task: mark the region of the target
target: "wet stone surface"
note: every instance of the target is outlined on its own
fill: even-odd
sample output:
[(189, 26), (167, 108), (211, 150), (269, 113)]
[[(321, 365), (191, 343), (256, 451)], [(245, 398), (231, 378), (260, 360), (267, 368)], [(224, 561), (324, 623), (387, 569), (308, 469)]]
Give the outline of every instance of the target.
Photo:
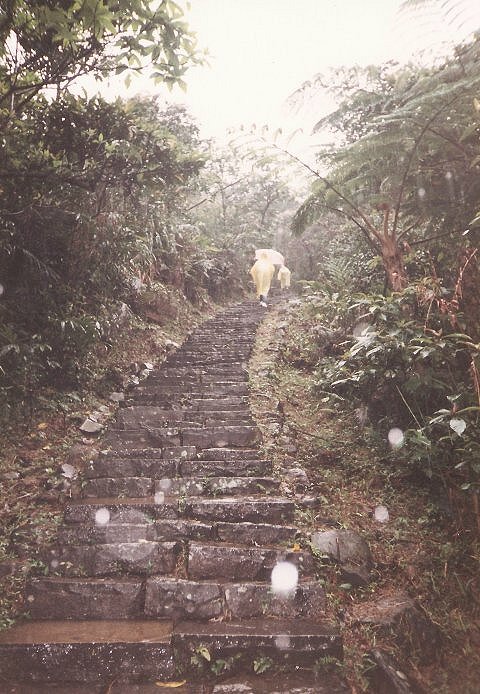
[[(34, 620), (32, 630), (62, 619), (74, 632), (59, 627), (63, 638), (52, 642), (48, 637), (22, 642), (0, 638), (0, 678), (9, 679), (15, 694), (17, 682), (50, 683), (52, 693), (61, 678), (70, 694), (83, 694), (82, 687), (90, 686), (93, 694), (101, 681), (111, 694), (148, 692), (152, 684), (181, 679), (192, 667), (199, 648), (207, 648), (212, 660), (226, 658), (232, 669), (252, 673), (254, 659), (264, 658), (287, 670), (313, 666), (323, 658), (341, 658), (342, 640), (336, 625), (321, 622), (325, 609), (325, 591), (315, 576), (315, 564), (311, 552), (300, 549), (298, 531), (292, 524), (300, 499), (286, 498), (272, 474), (272, 465), (260, 451), (261, 435), (250, 414), (247, 364), (258, 325), (264, 314), (257, 302), (246, 302), (229, 308), (199, 327), (167, 361), (128, 393), (112, 427), (95, 441), (98, 449), (86, 463), (81, 498), (67, 504), (59, 536), (45, 557), (50, 574), (30, 580), (25, 599)], [(245, 677), (229, 682), (200, 682), (198, 668), (193, 682), (174, 688), (180, 692), (274, 692), (343, 694), (341, 683), (332, 679), (328, 690), (316, 683), (290, 682), (282, 670), (282, 688), (267, 677), (253, 681)], [(288, 588), (276, 586), (277, 594), (272, 592), (272, 573), (281, 561), (290, 568), (295, 580)], [(111, 625), (112, 618), (124, 625), (98, 635), (95, 625)], [(165, 639), (157, 634), (164, 624)]]

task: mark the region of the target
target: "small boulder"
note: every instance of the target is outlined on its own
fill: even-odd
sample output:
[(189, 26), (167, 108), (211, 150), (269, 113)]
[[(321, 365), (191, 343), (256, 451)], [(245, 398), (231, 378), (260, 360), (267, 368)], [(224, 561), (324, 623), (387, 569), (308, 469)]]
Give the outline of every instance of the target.
[(103, 429), (103, 425), (93, 419), (87, 418), (80, 427), (80, 431), (90, 434), (96, 434), (100, 433)]
[(327, 556), (340, 565), (342, 572), (342, 579), (349, 582), (355, 587), (367, 585), (371, 579), (371, 570), (373, 566), (373, 559), (368, 544), (358, 533), (352, 530), (334, 529), (315, 533), (311, 537), (312, 546), (320, 553)]

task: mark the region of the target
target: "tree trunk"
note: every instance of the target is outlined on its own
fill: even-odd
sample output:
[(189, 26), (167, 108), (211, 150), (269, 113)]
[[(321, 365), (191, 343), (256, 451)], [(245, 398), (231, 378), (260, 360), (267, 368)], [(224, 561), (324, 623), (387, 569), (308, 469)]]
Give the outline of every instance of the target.
[(381, 253), (383, 264), (385, 270), (388, 288), (392, 291), (398, 292), (403, 290), (408, 285), (408, 280), (403, 261), (403, 254), (402, 250), (398, 244), (397, 239), (391, 236), (382, 236), (381, 243)]

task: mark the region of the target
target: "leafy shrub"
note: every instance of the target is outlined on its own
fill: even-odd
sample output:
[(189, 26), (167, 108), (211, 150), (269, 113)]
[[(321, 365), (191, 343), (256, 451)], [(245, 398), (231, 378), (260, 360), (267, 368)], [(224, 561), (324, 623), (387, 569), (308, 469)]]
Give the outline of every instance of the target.
[[(315, 307), (317, 319), (321, 319), (335, 337), (333, 354), (317, 353), (317, 364), (312, 383), (320, 398), (339, 399), (353, 408), (367, 405), (370, 419), (385, 435), (391, 427), (398, 427), (405, 432), (404, 446), (396, 451), (396, 457), (406, 464), (423, 471), (428, 477), (439, 476), (466, 489), (477, 489), (480, 479), (480, 434), (478, 428), (480, 409), (479, 373), (480, 347), (466, 334), (452, 331), (449, 314), (429, 309), (428, 317), (418, 301), (418, 286), (387, 297), (376, 295), (359, 295), (348, 298), (330, 297), (316, 293), (309, 301), (309, 310)], [(312, 335), (321, 334), (318, 323), (310, 328)]]

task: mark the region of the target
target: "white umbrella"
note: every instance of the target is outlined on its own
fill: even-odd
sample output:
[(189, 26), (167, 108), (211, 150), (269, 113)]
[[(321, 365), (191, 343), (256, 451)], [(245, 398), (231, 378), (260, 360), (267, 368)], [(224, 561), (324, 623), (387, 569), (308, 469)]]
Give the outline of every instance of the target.
[(263, 258), (269, 260), (272, 264), (277, 265), (284, 265), (284, 256), (276, 250), (272, 249), (257, 249), (255, 252), (255, 259), (257, 260)]

